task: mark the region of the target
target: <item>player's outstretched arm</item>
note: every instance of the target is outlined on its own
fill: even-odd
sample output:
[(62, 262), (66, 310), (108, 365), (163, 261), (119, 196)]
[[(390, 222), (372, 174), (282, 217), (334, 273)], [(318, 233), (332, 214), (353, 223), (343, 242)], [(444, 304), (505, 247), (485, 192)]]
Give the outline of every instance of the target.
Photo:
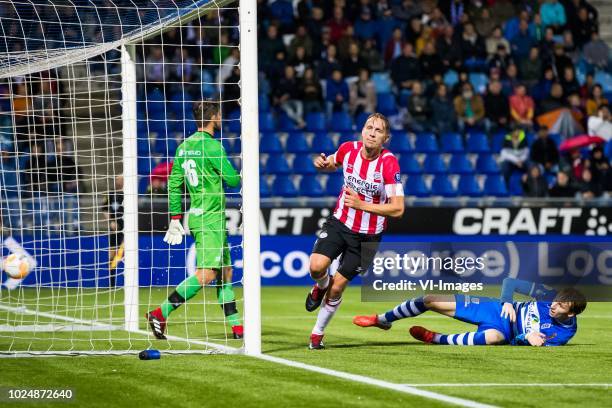
[(316, 169), (323, 171), (329, 172), (336, 171), (339, 166), (335, 161), (335, 156), (333, 155), (327, 156), (323, 153), (321, 153), (313, 162)]
[(347, 187), (345, 189), (346, 194), (344, 200), (344, 202), (347, 207), (356, 209), (383, 216), (399, 218), (403, 215), (405, 204), (403, 195), (401, 196), (394, 196), (390, 197), (389, 202), (378, 204), (371, 203), (361, 200), (359, 194)]

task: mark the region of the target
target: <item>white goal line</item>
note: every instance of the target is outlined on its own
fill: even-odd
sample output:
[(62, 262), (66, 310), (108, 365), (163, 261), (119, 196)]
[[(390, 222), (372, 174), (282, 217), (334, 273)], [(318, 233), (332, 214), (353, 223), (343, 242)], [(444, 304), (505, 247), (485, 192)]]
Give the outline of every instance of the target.
[(612, 387), (612, 383), (430, 383), (426, 384), (402, 384), (403, 386), (414, 387), (603, 387), (605, 388)]

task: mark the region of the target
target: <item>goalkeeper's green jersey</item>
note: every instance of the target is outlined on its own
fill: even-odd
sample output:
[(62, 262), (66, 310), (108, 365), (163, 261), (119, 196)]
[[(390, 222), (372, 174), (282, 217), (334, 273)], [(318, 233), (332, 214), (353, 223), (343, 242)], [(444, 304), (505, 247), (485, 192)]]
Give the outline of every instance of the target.
[[(190, 220), (195, 219), (206, 225), (215, 224), (225, 224), (225, 196), (223, 186), (223, 180), (229, 187), (236, 187), (240, 182), (240, 175), (228, 160), (221, 142), (213, 138), (208, 132), (198, 131), (183, 141), (177, 149), (168, 185), (169, 195), (169, 209), (172, 216), (181, 214), (182, 210), (181, 205), (183, 190), (183, 183), (185, 183), (191, 200), (190, 212)], [(190, 221), (190, 227), (194, 224)]]

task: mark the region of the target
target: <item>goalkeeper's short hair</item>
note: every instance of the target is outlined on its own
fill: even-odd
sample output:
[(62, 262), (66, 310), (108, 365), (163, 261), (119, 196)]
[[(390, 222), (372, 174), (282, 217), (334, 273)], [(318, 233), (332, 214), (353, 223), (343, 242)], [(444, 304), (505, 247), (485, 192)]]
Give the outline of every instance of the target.
[(199, 127), (205, 127), (208, 123), (220, 110), (220, 104), (218, 100), (210, 99), (199, 101), (194, 103), (193, 108), (193, 113), (195, 120)]

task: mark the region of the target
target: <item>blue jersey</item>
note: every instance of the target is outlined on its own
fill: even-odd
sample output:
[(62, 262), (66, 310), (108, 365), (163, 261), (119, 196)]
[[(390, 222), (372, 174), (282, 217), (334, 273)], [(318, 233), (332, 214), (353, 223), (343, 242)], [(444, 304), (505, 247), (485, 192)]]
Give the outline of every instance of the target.
[(516, 312), (516, 321), (512, 324), (513, 338), (509, 343), (513, 345), (529, 345), (525, 337), (528, 333), (535, 332), (541, 332), (547, 337), (544, 346), (558, 346), (566, 344), (574, 335), (577, 330), (577, 320), (575, 316), (563, 323), (557, 321), (550, 316), (550, 312), (551, 302), (534, 301), (528, 302), (514, 302), (513, 305)]

